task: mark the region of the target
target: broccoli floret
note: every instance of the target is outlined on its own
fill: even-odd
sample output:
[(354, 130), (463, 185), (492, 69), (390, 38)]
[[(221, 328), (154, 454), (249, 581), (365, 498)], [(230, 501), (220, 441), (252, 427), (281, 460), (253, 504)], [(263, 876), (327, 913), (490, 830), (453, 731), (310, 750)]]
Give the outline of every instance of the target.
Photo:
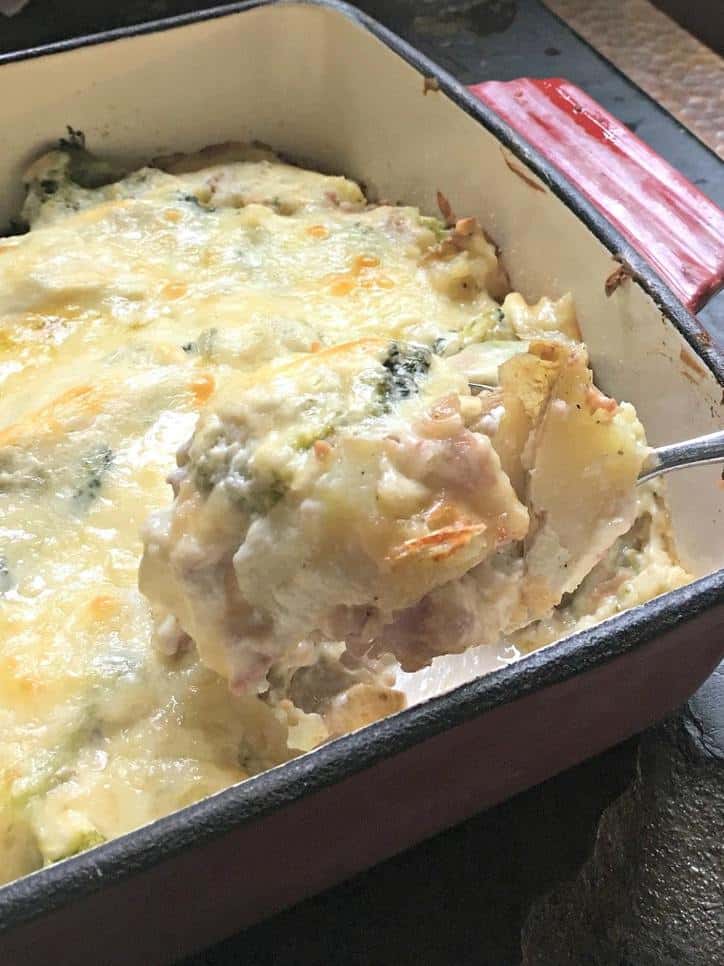
[(387, 356), (382, 364), (385, 371), (379, 388), (383, 404), (387, 408), (400, 401), (411, 396), (419, 391), (419, 383), (427, 374), (430, 368), (432, 356), (431, 350), (424, 346), (392, 342), (389, 347)]
[(81, 461), (83, 470), (84, 478), (82, 482), (73, 493), (73, 502), (79, 510), (86, 510), (99, 494), (105, 474), (115, 458), (112, 451), (109, 447), (102, 447), (85, 456)]
[(217, 209), (214, 206), (206, 204), (198, 197), (192, 193), (183, 193), (179, 196), (181, 200), (191, 205), (195, 208), (205, 212), (213, 212)]
[(446, 228), (444, 224), (439, 218), (428, 216), (420, 216), (419, 220), (421, 225), (431, 230), (435, 234), (436, 241), (440, 241), (449, 235), (450, 233)]
[(274, 506), (282, 500), (288, 489), (288, 485), (281, 477), (274, 475), (267, 479), (260, 479), (254, 476), (249, 477), (234, 470), (224, 481), (224, 488), (235, 504), (246, 513), (252, 516), (259, 516), (267, 514)]
[(211, 446), (194, 461), (191, 467), (196, 486), (201, 493), (207, 496), (217, 487), (222, 487), (230, 502), (244, 512), (252, 516), (264, 515), (283, 498), (288, 488), (287, 482), (276, 474), (255, 475), (246, 452), (235, 453), (222, 432), (215, 444)]
[(488, 341), (507, 341), (516, 339), (515, 331), (507, 320), (503, 311), (499, 306), (475, 317), (466, 324), (462, 332), (464, 344)]

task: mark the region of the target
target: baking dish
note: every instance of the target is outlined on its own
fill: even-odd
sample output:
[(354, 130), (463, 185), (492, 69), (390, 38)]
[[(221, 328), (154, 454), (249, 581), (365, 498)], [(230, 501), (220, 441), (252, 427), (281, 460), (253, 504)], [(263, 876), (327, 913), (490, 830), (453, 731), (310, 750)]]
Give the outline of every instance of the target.
[[(257, 137), (300, 160), (362, 179), (371, 192), (433, 209), (436, 189), (445, 189), (457, 210), (478, 215), (500, 247), (515, 287), (528, 296), (573, 290), (601, 387), (636, 403), (654, 444), (710, 431), (720, 423), (722, 369), (715, 350), (706, 344), (691, 315), (632, 248), (537, 151), (443, 73), (368, 19), (339, 4), (242, 4), (7, 59), (0, 72), (0, 110), (6, 135), (0, 170), (3, 224), (17, 211), (20, 167), (72, 125), (83, 130), (92, 149), (131, 164), (173, 150), (190, 150), (225, 139)], [(4, 962), (41, 962), (62, 947), (64, 961), (166, 960), (212, 940), (390, 854), (633, 733), (685, 699), (722, 656), (723, 522), (717, 469), (705, 467), (671, 479), (671, 502), (682, 556), (701, 578), (696, 583), (419, 705), (102, 847), (0, 889), (0, 928)], [(717, 212), (691, 203), (690, 237), (700, 242), (682, 276), (665, 272), (668, 246), (659, 244), (659, 269), (692, 306), (715, 287), (721, 261), (714, 248)], [(525, 101), (529, 117), (540, 109), (530, 89), (487, 86), (478, 92), (515, 125), (512, 107)], [(692, 200), (680, 184), (679, 204)]]

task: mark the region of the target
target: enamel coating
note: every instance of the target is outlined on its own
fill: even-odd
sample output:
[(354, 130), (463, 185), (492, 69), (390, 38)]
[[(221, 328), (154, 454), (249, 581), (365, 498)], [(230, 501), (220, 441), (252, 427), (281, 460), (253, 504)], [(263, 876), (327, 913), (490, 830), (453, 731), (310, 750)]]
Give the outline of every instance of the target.
[(577, 87), (560, 78), (540, 79), (524, 78), (510, 82), (487, 82), (471, 86), (471, 91), (512, 126), (590, 200), (607, 220), (615, 225), (692, 312), (697, 311), (724, 283), (724, 213), (692, 184), (625, 126)]

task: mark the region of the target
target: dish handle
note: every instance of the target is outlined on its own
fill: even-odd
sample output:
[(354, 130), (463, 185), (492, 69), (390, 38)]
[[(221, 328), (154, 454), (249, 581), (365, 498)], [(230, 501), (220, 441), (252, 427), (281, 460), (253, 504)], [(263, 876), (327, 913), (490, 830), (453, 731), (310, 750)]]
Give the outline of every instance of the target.
[(724, 212), (623, 124), (579, 88), (560, 78), (537, 79), (523, 78), (508, 82), (489, 81), (471, 86), (470, 91), (497, 114), (563, 174), (619, 230), (691, 312), (697, 312), (724, 285)]

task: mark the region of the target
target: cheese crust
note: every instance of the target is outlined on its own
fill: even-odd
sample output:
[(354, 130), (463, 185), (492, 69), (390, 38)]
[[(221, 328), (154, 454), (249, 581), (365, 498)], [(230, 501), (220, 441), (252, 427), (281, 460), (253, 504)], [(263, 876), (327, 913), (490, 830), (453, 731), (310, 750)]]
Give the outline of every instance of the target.
[[(357, 183), (285, 164), (264, 146), (224, 145), (123, 175), (71, 145), (40, 158), (27, 173), (26, 233), (0, 240), (0, 881), (6, 881), (159, 817), (405, 705), (396, 669), (422, 667), (438, 655), (516, 634), (523, 650), (687, 581), (669, 542), (664, 505), (651, 486), (637, 497), (632, 487), (647, 446), (633, 408), (611, 402), (593, 387), (570, 296), (529, 305), (509, 287), (495, 250), (473, 218), (450, 225), (405, 206), (369, 204)], [(495, 393), (472, 397), (468, 379), (496, 385)]]

